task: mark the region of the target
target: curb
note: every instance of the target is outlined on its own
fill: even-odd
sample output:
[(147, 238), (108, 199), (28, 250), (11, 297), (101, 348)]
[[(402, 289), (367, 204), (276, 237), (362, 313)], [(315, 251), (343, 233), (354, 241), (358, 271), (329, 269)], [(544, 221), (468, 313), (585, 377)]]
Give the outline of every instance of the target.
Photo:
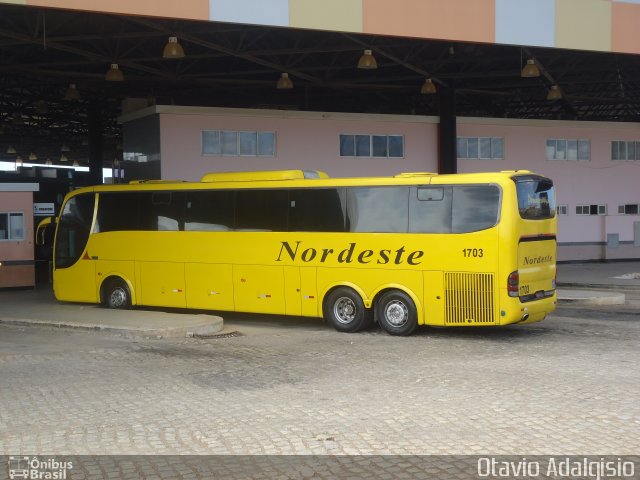
[(585, 283), (559, 282), (558, 281), (556, 285), (558, 289), (566, 288), (605, 290), (636, 290), (640, 291), (640, 285), (607, 284)]
[(179, 325), (174, 327), (146, 328), (141, 328), (122, 326), (118, 326), (96, 323), (72, 323), (53, 320), (33, 319), (6, 317), (0, 318), (0, 324), (20, 325), (31, 326), (45, 326), (57, 328), (65, 328), (89, 331), (99, 331), (120, 334), (129, 337), (172, 337), (170, 338), (183, 337), (210, 336), (223, 330), (223, 318), (218, 316), (208, 315), (200, 315), (207, 318), (207, 320), (195, 325)]
[(626, 301), (626, 296), (622, 293), (596, 291), (594, 290), (558, 290), (557, 297), (559, 303), (573, 304), (576, 305), (624, 305)]

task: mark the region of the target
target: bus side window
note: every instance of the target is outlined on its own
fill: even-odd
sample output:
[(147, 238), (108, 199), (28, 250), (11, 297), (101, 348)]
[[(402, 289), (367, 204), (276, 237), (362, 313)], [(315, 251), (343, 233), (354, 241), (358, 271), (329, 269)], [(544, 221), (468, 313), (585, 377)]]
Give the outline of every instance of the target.
[(333, 188), (329, 189), (293, 189), (289, 191), (289, 231), (345, 232), (345, 215), (344, 202), (345, 194), (344, 189)]
[(352, 232), (408, 232), (408, 201), (409, 187), (357, 187), (347, 189), (347, 216), (348, 230)]
[(279, 190), (236, 190), (236, 229), (254, 231), (278, 231), (283, 232), (287, 230), (288, 191), (283, 189)]
[(490, 228), (497, 224), (500, 208), (500, 191), (498, 187), (493, 185), (461, 185), (453, 187), (452, 230), (455, 233), (466, 233)]
[(216, 190), (209, 191), (192, 191), (187, 193), (187, 198), (184, 229), (187, 231), (227, 231), (235, 229), (234, 214), (234, 191)]
[(409, 206), (409, 231), (413, 233), (450, 233), (452, 228), (452, 190), (450, 186), (444, 186), (430, 187), (411, 187), (410, 201)]
[(98, 210), (97, 219), (94, 230), (95, 233), (115, 231), (125, 231), (140, 230), (139, 211), (139, 194), (136, 192), (108, 193), (99, 193), (98, 200)]
[(185, 196), (184, 192), (168, 191), (160, 191), (156, 192), (145, 192), (141, 193), (141, 226), (143, 230), (154, 231), (174, 231), (183, 230), (184, 220)]

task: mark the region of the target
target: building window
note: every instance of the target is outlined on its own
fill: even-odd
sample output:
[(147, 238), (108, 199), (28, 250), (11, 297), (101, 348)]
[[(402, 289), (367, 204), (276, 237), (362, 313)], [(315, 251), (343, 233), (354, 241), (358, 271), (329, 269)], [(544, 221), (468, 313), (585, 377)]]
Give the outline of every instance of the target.
[(20, 212), (0, 212), (0, 241), (4, 240), (11, 241), (20, 241), (24, 240), (24, 214)]
[(340, 157), (365, 157), (388, 158), (404, 158), (404, 137), (401, 135), (377, 135), (355, 134), (340, 134), (339, 139)]
[(568, 215), (568, 206), (566, 205), (558, 205), (556, 208), (558, 216), (559, 215)]
[(457, 159), (504, 159), (504, 139), (500, 137), (457, 137)]
[(588, 161), (590, 158), (590, 141), (586, 139), (547, 139), (546, 144), (546, 154), (548, 160), (573, 160)]
[(627, 215), (638, 215), (639, 209), (639, 205), (637, 204), (625, 204), (623, 205), (619, 205), (618, 208), (618, 214)]
[(275, 132), (237, 131), (202, 131), (202, 155), (233, 156), (257, 156), (274, 157), (276, 136)]
[(592, 205), (576, 205), (576, 215), (607, 215), (607, 205), (590, 204)]
[(612, 141), (611, 144), (612, 156), (612, 160), (640, 160), (640, 141)]

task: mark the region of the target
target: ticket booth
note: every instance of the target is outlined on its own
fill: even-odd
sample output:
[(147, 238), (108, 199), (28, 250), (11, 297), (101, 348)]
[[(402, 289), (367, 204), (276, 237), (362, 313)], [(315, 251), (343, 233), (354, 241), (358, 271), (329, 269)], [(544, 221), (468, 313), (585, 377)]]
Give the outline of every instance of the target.
[(34, 201), (33, 196), (39, 189), (39, 185), (35, 183), (0, 183), (0, 288), (15, 287), (35, 287), (34, 229)]

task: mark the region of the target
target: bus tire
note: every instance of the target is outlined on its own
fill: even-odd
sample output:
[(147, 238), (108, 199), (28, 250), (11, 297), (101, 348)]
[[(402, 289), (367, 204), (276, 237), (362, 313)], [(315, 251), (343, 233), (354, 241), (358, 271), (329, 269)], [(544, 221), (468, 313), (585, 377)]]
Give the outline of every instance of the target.
[(413, 333), (417, 326), (417, 310), (413, 301), (406, 293), (398, 290), (392, 290), (383, 294), (381, 298), (377, 301), (375, 307), (377, 320), (383, 330), (392, 335), (407, 336)]
[(113, 279), (108, 281), (104, 289), (103, 303), (107, 308), (116, 309), (127, 309), (131, 307), (131, 296), (127, 283), (120, 279)]
[(339, 287), (330, 292), (325, 298), (323, 305), (324, 318), (328, 322), (339, 332), (352, 333), (363, 330), (371, 325), (371, 317), (370, 312), (365, 308), (363, 300), (357, 292), (350, 288), (346, 287)]

